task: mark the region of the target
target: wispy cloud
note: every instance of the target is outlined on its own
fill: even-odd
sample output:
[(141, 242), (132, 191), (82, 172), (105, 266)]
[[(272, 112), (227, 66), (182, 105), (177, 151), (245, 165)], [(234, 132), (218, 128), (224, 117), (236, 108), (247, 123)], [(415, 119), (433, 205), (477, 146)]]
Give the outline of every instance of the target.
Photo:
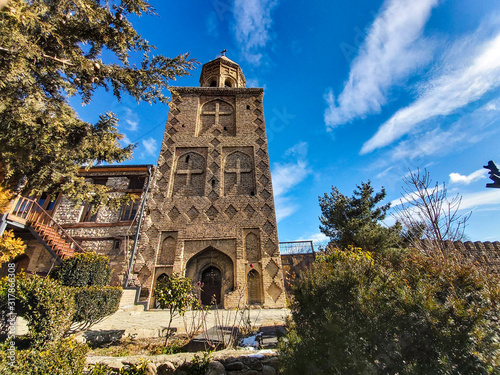
[(490, 191), (478, 192), (474, 193), (464, 194), (461, 201), (460, 210), (466, 210), (480, 206), (500, 204), (500, 193), (497, 189), (493, 189)]
[(426, 83), (422, 88), (422, 94), (414, 103), (398, 111), (386, 122), (382, 125), (374, 136), (363, 145), (361, 153), (365, 154), (379, 148), (386, 146), (412, 131), (420, 124), (432, 118), (442, 115), (448, 115), (461, 108), (479, 99), (486, 93), (500, 86), (500, 33), (497, 36), (483, 44), (468, 65), (454, 70), (450, 73), (440, 75)]
[(440, 125), (430, 124), (419, 132), (412, 134), (387, 151), (382, 158), (378, 160), (378, 167), (382, 168), (389, 164), (394, 166), (394, 162), (400, 163), (401, 160), (406, 160), (406, 164), (412, 165), (413, 161), (425, 157), (439, 155), (444, 155), (464, 149), (483, 140), (486, 137), (494, 137), (500, 130), (498, 126), (500, 122), (499, 114), (500, 108), (500, 99), (494, 99), (484, 105), (469, 113), (463, 115), (456, 121), (450, 124), (444, 124)]
[[(459, 210), (462, 211), (466, 210), (479, 211), (478, 207), (487, 205), (489, 206), (500, 205), (500, 193), (497, 191), (481, 191), (472, 193), (458, 194), (461, 196), (461, 200)], [(391, 207), (395, 207), (400, 205), (403, 203), (418, 200), (418, 193), (412, 192), (398, 199), (391, 201)], [(500, 207), (489, 207), (486, 209), (491, 209), (496, 211), (500, 210)], [(431, 189), (429, 193), (432, 194), (435, 189)], [(413, 211), (416, 209), (413, 207), (408, 208)]]
[(363, 118), (368, 114), (380, 111), (381, 106), (386, 103), (388, 90), (394, 85), (401, 82), (419, 67), (430, 59), (433, 44), (422, 39), (422, 31), (433, 9), (437, 4), (439, 0), (387, 0), (384, 5), (382, 12), (378, 15), (368, 31), (366, 38), (351, 66), (349, 77), (341, 94), (336, 99), (331, 89), (325, 97), (328, 107), (324, 115), (326, 126), (330, 130), (339, 125), (350, 121), (356, 118)]
[(450, 182), (456, 184), (465, 184), (467, 185), (474, 181), (481, 179), (485, 177), (487, 173), (486, 169), (482, 169), (476, 170), (476, 171), (468, 175), (462, 175), (458, 173), (452, 173), (449, 175), (450, 179)]
[(233, 11), (235, 22), (234, 30), (236, 39), (246, 60), (256, 66), (260, 65), (262, 61), (262, 50), (271, 38), (271, 31), (272, 20), (271, 13), (278, 4), (278, 0), (235, 0)]
[(210, 12), (207, 17), (205, 21), (206, 29), (208, 34), (214, 37), (219, 37), (218, 26), (217, 16), (216, 12)]
[[(330, 240), (328, 236), (321, 232), (318, 232), (307, 236), (303, 236), (298, 239), (296, 241), (312, 240), (315, 246), (326, 246), (329, 242)], [(317, 250), (317, 249), (318, 248), (314, 249)]]
[(151, 137), (142, 141), (142, 144), (144, 148), (144, 151), (141, 156), (143, 157), (146, 156), (157, 156), (158, 145), (156, 140)]
[(277, 220), (279, 221), (295, 212), (300, 207), (295, 203), (293, 198), (287, 195), (292, 189), (303, 181), (311, 172), (306, 159), (307, 151), (307, 143), (302, 142), (285, 151), (285, 156), (294, 159), (285, 163), (274, 163), (272, 169), (273, 188), (275, 200)]
[(123, 135), (123, 137), (121, 141), (120, 141), (124, 146), (125, 144), (125, 146), (130, 144), (131, 142), (128, 136), (124, 133), (122, 133)]
[(129, 108), (125, 108), (126, 113), (125, 116), (125, 122), (126, 122), (128, 126), (128, 130), (133, 131), (137, 131), (138, 129), (139, 122), (139, 118), (137, 114)]

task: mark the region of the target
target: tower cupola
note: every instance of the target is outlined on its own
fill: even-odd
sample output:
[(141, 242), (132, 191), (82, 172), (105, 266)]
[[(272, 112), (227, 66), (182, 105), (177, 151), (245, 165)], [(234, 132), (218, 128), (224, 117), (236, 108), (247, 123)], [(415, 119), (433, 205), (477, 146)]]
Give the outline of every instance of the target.
[(225, 50), (223, 50), (222, 55), (219, 57), (203, 65), (200, 77), (200, 86), (205, 87), (223, 87), (244, 88), (246, 84), (246, 81), (242, 71), (239, 65), (229, 59), (225, 55)]

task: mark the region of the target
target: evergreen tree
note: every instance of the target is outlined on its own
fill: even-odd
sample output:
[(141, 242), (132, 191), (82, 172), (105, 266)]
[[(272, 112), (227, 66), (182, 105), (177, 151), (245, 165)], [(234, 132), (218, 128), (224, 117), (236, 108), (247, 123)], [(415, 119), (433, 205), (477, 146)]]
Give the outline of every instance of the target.
[(379, 222), (384, 220), (391, 203), (376, 207), (384, 199), (386, 194), (384, 188), (379, 192), (375, 193), (370, 181), (366, 183), (362, 182), (360, 187), (359, 184), (352, 197), (348, 197), (339, 192), (337, 188), (333, 186), (330, 194), (325, 193), (323, 197), (319, 197), (320, 208), (322, 212), (320, 230), (331, 239), (333, 245), (342, 248), (353, 245), (368, 250), (382, 250), (394, 244), (399, 239), (400, 225), (396, 224), (388, 229)]
[[(169, 89), (169, 82), (179, 76), (186, 76), (195, 63), (186, 53), (173, 58), (151, 54), (154, 47), (138, 34), (127, 17), (154, 14), (152, 7), (145, 0), (122, 0), (101, 2), (96, 0), (11, 0), (0, 11), (0, 164), (5, 182), (26, 176), (26, 183), (21, 192), (35, 191), (62, 192), (77, 200), (93, 201), (94, 205), (105, 204), (108, 198), (105, 187), (90, 185), (77, 175), (79, 168), (102, 162), (120, 162), (132, 157), (133, 144), (123, 148), (117, 142), (124, 137), (117, 130), (117, 119), (113, 113), (103, 114), (95, 125), (81, 120), (68, 103), (68, 96), (79, 95), (85, 104), (90, 102), (95, 91), (100, 88), (110, 91), (119, 99), (124, 93), (139, 101), (168, 103), (165, 89)], [(132, 53), (142, 55), (142, 61), (137, 65), (128, 62)], [(117, 57), (104, 62), (100, 57), (104, 51)]]

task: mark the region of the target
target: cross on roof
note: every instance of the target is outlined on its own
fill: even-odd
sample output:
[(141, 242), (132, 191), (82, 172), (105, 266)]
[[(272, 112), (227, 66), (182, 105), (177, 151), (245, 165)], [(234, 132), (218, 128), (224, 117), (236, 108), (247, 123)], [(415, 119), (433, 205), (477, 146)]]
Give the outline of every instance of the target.
[(177, 170), (177, 174), (186, 174), (186, 186), (190, 186), (191, 184), (191, 178), (193, 174), (201, 174), (205, 171), (202, 169), (191, 169), (193, 168), (192, 163), (192, 159), (190, 158), (189, 157), (187, 169), (185, 170)]
[(244, 173), (248, 173), (252, 171), (252, 169), (250, 168), (246, 169), (242, 169), (241, 166), (241, 160), (238, 158), (236, 161), (236, 168), (227, 168), (225, 171), (225, 172), (230, 173), (236, 173), (236, 185), (240, 185), (241, 181), (241, 174)]
[(225, 49), (224, 49), (221, 51), (221, 55), (224, 56), (226, 55), (224, 54), (228, 51)]
[(202, 115), (214, 115), (215, 117), (215, 124), (216, 126), (220, 124), (219, 123), (220, 116), (228, 115), (232, 115), (232, 112), (224, 112), (220, 110), (220, 104), (219, 102), (215, 102), (215, 111), (206, 111), (202, 112)]

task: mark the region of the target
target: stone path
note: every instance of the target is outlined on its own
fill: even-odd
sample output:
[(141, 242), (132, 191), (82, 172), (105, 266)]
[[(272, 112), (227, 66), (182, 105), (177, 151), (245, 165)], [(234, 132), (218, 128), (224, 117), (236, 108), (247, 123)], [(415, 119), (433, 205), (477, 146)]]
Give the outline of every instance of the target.
[[(201, 330), (207, 330), (217, 325), (225, 327), (239, 326), (243, 328), (251, 328), (248, 330), (257, 330), (262, 326), (267, 326), (284, 325), (287, 316), (291, 313), (288, 309), (251, 309), (246, 311), (224, 310), (209, 310), (204, 324), (199, 312), (187, 311), (184, 317), (174, 317), (172, 327), (179, 333), (194, 330), (197, 326)], [(107, 341), (109, 334), (114, 339), (124, 337), (144, 338), (153, 337), (161, 337), (165, 336), (169, 318), (169, 312), (161, 310), (141, 311), (126, 311), (120, 310), (94, 326), (85, 334), (90, 340)]]

